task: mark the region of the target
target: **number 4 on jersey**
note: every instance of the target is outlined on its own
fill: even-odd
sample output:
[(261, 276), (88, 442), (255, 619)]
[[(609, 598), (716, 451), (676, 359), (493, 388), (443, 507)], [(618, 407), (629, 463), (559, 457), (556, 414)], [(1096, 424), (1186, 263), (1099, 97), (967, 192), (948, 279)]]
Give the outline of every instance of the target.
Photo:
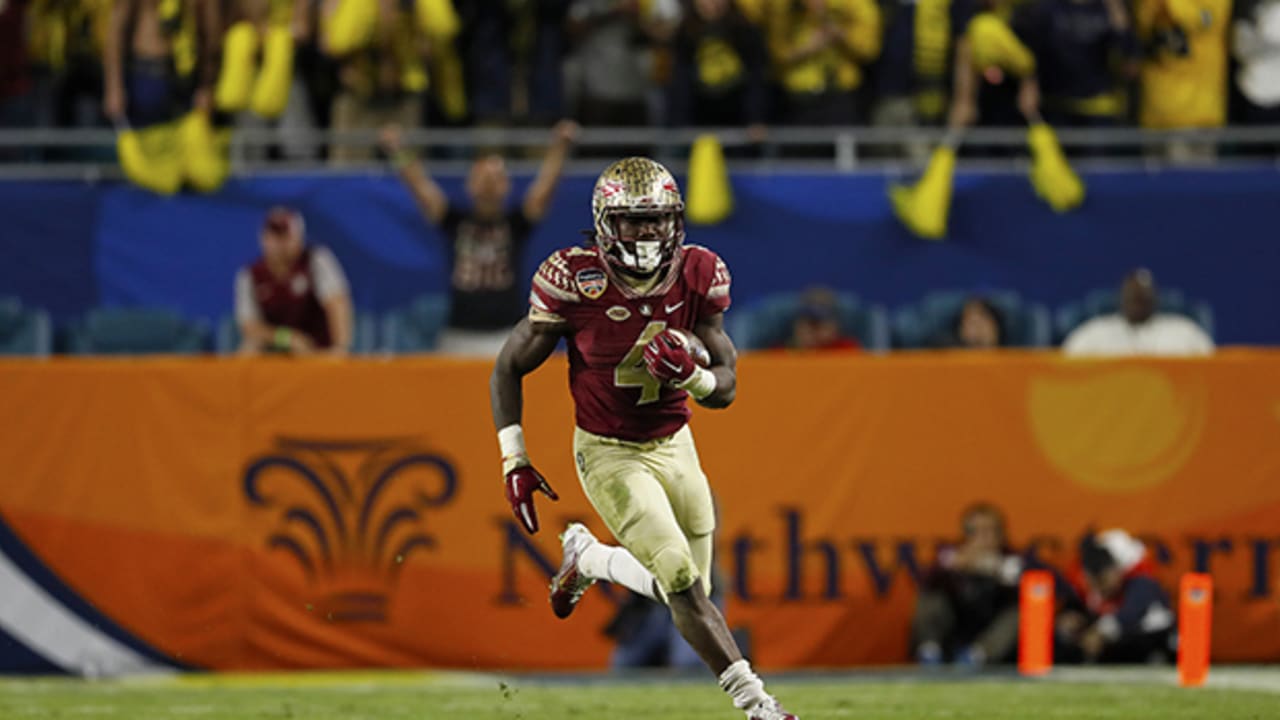
[(645, 367), (643, 356), (645, 348), (652, 339), (666, 329), (667, 325), (666, 321), (652, 321), (647, 324), (631, 349), (615, 368), (615, 386), (621, 388), (640, 387), (641, 391), (637, 405), (643, 405), (658, 400), (662, 386), (661, 382), (652, 376)]

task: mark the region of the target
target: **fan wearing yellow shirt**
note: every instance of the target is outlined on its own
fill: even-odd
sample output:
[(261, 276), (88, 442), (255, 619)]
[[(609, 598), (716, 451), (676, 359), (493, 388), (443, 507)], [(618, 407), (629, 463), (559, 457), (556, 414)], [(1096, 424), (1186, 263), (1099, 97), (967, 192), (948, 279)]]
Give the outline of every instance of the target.
[(707, 127), (730, 126), (747, 126), (751, 132), (761, 136), (767, 116), (766, 52), (763, 34), (731, 0), (694, 0), (691, 12), (685, 14), (673, 40), (674, 64), (668, 98), (668, 124), (675, 126), (693, 125)]
[[(411, 127), (420, 126), (429, 81), (427, 61), (431, 51), (443, 51), (452, 58), (454, 38), (459, 34), (461, 22), (451, 0), (414, 0), (410, 3), (391, 0), (323, 0), (319, 19), (320, 49), (338, 64), (339, 90), (332, 103), (331, 122), (334, 130), (374, 129), (389, 124)], [(372, 159), (373, 146), (338, 145), (330, 150), (330, 161), (337, 166)]]
[(1139, 119), (1144, 128), (1159, 129), (1220, 127), (1225, 123), (1227, 99), (1227, 32), (1231, 14), (1231, 0), (1136, 0), (1134, 7), (1135, 23), (1145, 57), (1141, 71), (1141, 100)]
[(770, 5), (768, 23), (769, 43), (776, 75), (785, 95), (785, 119), (788, 124), (816, 126), (851, 124), (858, 119), (856, 92), (865, 82), (865, 67), (879, 56), (882, 42), (882, 24), (880, 7), (874, 0), (776, 0)]

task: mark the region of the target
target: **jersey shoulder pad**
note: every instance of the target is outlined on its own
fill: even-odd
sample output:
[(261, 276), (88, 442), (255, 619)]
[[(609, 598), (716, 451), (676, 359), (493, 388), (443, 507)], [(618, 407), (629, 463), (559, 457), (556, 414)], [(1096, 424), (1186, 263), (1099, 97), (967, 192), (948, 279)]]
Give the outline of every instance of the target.
[(560, 303), (576, 303), (582, 301), (573, 281), (574, 271), (571, 253), (579, 248), (557, 250), (545, 259), (538, 269), (534, 276), (532, 285), (536, 295), (543, 295)]
[(708, 298), (727, 297), (731, 286), (731, 276), (725, 262), (714, 252), (700, 245), (685, 245), (684, 271), (687, 280), (696, 291)]

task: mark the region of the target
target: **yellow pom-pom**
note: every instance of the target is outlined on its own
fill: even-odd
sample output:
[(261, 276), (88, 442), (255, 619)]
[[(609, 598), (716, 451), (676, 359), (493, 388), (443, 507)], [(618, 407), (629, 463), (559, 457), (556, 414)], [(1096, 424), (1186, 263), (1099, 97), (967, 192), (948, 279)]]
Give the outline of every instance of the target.
[(267, 30), (263, 45), (263, 56), (262, 65), (252, 93), (251, 108), (254, 113), (262, 118), (273, 119), (279, 117), (285, 110), (288, 100), (293, 71), (294, 42), (291, 30), (287, 25), (273, 25)]
[(705, 134), (698, 137), (692, 146), (689, 165), (688, 190), (688, 200), (686, 208), (686, 216), (691, 223), (708, 225), (720, 223), (729, 217), (733, 210), (733, 193), (722, 147), (717, 137), (711, 134)]
[(177, 130), (173, 124), (161, 124), (138, 130), (131, 129), (120, 132), (117, 139), (117, 154), (124, 174), (132, 183), (158, 194), (171, 195), (179, 190), (182, 180), (181, 154)]
[(1028, 140), (1032, 153), (1032, 166), (1030, 172), (1030, 179), (1037, 194), (1057, 212), (1065, 212), (1077, 207), (1083, 202), (1085, 194), (1084, 184), (1068, 162), (1051, 127), (1043, 122), (1031, 126), (1028, 131)]
[(183, 166), (183, 174), (188, 183), (199, 192), (209, 193), (216, 192), (224, 182), (229, 172), (227, 153), (229, 144), (229, 130), (223, 128), (215, 133), (206, 115), (194, 110), (182, 119), (180, 126)]
[(908, 229), (919, 237), (932, 240), (942, 239), (946, 235), (956, 161), (955, 149), (947, 146), (941, 146), (935, 150), (921, 179), (913, 186), (894, 185), (888, 190), (895, 214)]
[(248, 107), (258, 41), (257, 33), (250, 22), (237, 22), (224, 35), (222, 58), (222, 63), (215, 91), (215, 104), (218, 109), (227, 112), (240, 112)]

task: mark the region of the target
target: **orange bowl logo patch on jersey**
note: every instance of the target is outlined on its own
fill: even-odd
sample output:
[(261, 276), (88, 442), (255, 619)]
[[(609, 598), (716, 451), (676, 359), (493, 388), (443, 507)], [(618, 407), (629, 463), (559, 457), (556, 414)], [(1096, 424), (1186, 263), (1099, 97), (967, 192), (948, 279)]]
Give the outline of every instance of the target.
[(588, 298), (593, 300), (598, 298), (604, 293), (607, 288), (607, 279), (603, 270), (597, 269), (586, 269), (578, 272), (575, 277), (575, 282), (580, 292)]

